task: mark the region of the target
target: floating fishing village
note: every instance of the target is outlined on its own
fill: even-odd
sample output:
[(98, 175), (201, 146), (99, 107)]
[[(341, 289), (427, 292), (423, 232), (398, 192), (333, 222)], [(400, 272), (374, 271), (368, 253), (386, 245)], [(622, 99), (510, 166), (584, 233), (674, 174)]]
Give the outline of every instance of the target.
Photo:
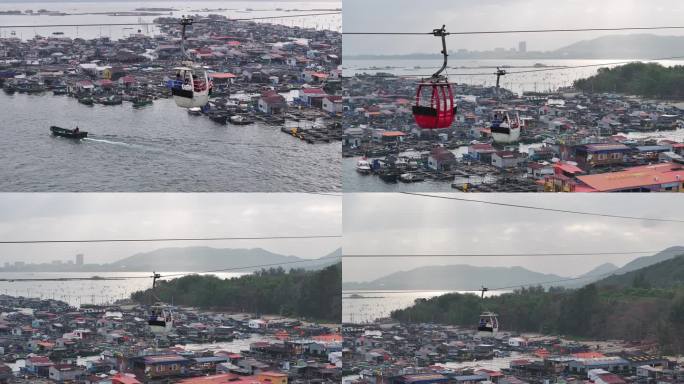
[[(22, 93), (60, 97), (73, 97), (84, 106), (129, 104), (134, 108), (146, 108), (160, 98), (172, 98), (191, 115), (212, 120), (217, 126), (261, 123), (280, 128), (283, 133), (313, 144), (340, 141), (343, 133), (339, 119), (342, 110), (341, 87), (341, 34), (335, 31), (287, 26), (262, 22), (230, 20), (224, 16), (211, 14), (207, 16), (159, 17), (153, 21), (161, 32), (153, 36), (140, 26), (131, 25), (129, 37), (114, 41), (107, 37), (91, 39), (69, 38), (58, 32), (46, 37), (38, 36), (28, 40), (19, 39), (13, 30), (11, 37), (0, 38), (0, 84), (6, 94)], [(69, 135), (74, 126), (52, 128), (52, 134), (79, 139), (84, 135)], [(97, 133), (97, 126), (82, 127), (79, 132)]]
[(338, 326), (322, 325), (279, 316), (256, 315), (244, 313), (225, 313), (170, 306), (159, 307), (142, 305), (126, 300), (110, 305), (83, 305), (79, 308), (71, 307), (63, 301), (2, 295), (0, 299), (1, 314), (0, 323), (0, 379), (1, 383), (77, 383), (96, 384), (171, 383), (222, 383), (279, 384), (311, 382), (326, 383), (340, 382), (341, 376), (342, 340)]
[[(503, 88), (451, 83), (450, 93), (434, 90), (432, 105), (450, 106), (449, 94), (454, 103), (453, 122), (442, 126), (429, 122), (421, 128), (422, 110), (429, 110), (420, 89), (416, 97), (416, 80), (378, 71), (374, 74), (356, 74), (344, 79), (345, 98), (343, 151), (346, 178), (377, 178), (377, 183), (413, 183), (425, 181), (450, 184), (453, 189), (466, 192), (553, 192), (684, 191), (683, 142), (682, 138), (684, 103), (654, 100), (611, 93), (590, 93), (566, 87), (553, 92), (527, 92), (520, 96)], [(441, 110), (433, 111), (434, 116), (442, 119)]]
[(684, 383), (684, 367), (683, 362), (657, 354), (655, 345), (619, 341), (573, 341), (558, 337), (500, 332), (494, 336), (483, 336), (476, 329), (470, 330), (457, 327), (434, 324), (405, 324), (389, 319), (379, 319), (369, 324), (343, 324), (344, 344), (344, 383), (457, 383), (462, 384), (487, 383), (510, 384), (539, 383), (579, 383), (610, 384), (641, 383)]

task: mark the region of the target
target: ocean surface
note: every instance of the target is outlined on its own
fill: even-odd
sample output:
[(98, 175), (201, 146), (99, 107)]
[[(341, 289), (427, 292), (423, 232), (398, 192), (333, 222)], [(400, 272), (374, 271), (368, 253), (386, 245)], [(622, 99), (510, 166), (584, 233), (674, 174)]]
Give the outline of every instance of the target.
[[(38, 15), (0, 15), (0, 37), (10, 37), (15, 31), (15, 36), (24, 39), (32, 38), (36, 35), (48, 36), (55, 32), (62, 32), (66, 37), (94, 38), (102, 36), (117, 39), (136, 33), (140, 29), (143, 34), (153, 35), (159, 32), (158, 28), (151, 26), (58, 27), (19, 28), (3, 27), (9, 25), (35, 25), (117, 23), (149, 23), (159, 16), (112, 16), (101, 13), (116, 12), (130, 12), (138, 8), (172, 8), (173, 12), (164, 12), (164, 17), (197, 14), (201, 15), (218, 14), (233, 18), (244, 18), (316, 13), (323, 13), (328, 10), (341, 8), (341, 1), (223, 1), (219, 0), (211, 1), (128, 1), (95, 2), (91, 1), (61, 1), (57, 2), (35, 1), (0, 1), (0, 11), (17, 10), (23, 11), (30, 10), (37, 11), (41, 9), (71, 14), (64, 16)], [(294, 26), (341, 31), (341, 14), (310, 17), (279, 18), (254, 21)]]
[[(531, 60), (514, 59), (496, 60), (486, 60), (449, 60), (449, 67), (446, 71), (450, 81), (455, 83), (490, 86), (494, 86), (496, 82), (495, 70), (497, 66), (504, 68), (509, 74), (501, 78), (500, 86), (519, 94), (525, 91), (544, 91), (555, 90), (560, 87), (570, 86), (574, 80), (595, 75), (601, 66), (597, 66), (522, 73), (515, 74), (514, 72), (546, 69), (550, 67), (566, 67), (571, 66), (594, 65), (608, 63), (622, 63), (631, 59), (607, 60)], [(367, 73), (371, 74), (382, 72), (400, 75), (423, 76), (429, 77), (442, 62), (438, 60), (360, 60), (343, 58), (344, 76), (351, 76), (357, 73)], [(684, 61), (680, 60), (660, 60), (655, 61), (665, 66), (682, 65)], [(611, 64), (603, 67), (612, 67), (619, 64)], [(535, 67), (536, 63), (547, 67)], [(474, 75), (491, 73), (491, 75)]]
[[(342, 305), (342, 315), (344, 323), (353, 323), (357, 324), (370, 323), (377, 319), (388, 317), (392, 311), (409, 307), (414, 304), (415, 300), (421, 298), (427, 299), (449, 293), (473, 293), (464, 291), (418, 291), (412, 290), (408, 291), (381, 291), (381, 290), (369, 292), (363, 291), (346, 290), (341, 293), (343, 298)], [(508, 291), (491, 291), (488, 295), (495, 295), (505, 293)], [(361, 298), (351, 298), (355, 294), (363, 297)]]
[[(151, 288), (152, 279), (146, 277), (151, 276), (150, 272), (13, 272), (9, 273), (0, 273), (0, 294), (46, 299), (60, 300), (78, 308), (84, 304), (109, 304), (121, 299), (129, 298), (132, 293)], [(129, 277), (137, 277), (133, 279), (117, 280), (90, 280), (68, 281), (7, 281), (7, 279), (45, 279), (68, 278), (88, 278), (94, 276), (114, 278)], [(212, 274), (224, 279), (238, 277), (248, 273), (225, 272)], [(167, 272), (162, 274), (174, 274), (183, 272)]]
[[(101, 191), (124, 192), (169, 191), (196, 192), (254, 192), (341, 191), (340, 168), (340, 142), (312, 145), (281, 132), (279, 127), (257, 123), (245, 126), (219, 125), (204, 116), (190, 116), (185, 109), (177, 107), (172, 99), (158, 99), (150, 106), (136, 110), (128, 103), (116, 106), (86, 106), (78, 103), (76, 99), (64, 96), (15, 94), (10, 96), (0, 91), (1, 138), (0, 143), (0, 191), (96, 192)], [(49, 129), (51, 125), (70, 128), (76, 125), (90, 134), (87, 139), (80, 141), (51, 136)]]

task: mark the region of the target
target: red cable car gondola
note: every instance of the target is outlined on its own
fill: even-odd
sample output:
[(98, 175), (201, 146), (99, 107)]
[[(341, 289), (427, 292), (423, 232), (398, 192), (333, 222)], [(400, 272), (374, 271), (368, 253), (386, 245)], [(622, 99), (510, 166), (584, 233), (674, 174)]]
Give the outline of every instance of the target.
[(425, 129), (432, 129), (447, 128), (453, 123), (457, 110), (454, 100), (452, 88), (446, 77), (440, 74), (447, 68), (447, 60), (446, 37), (448, 34), (443, 26), (442, 28), (433, 30), (433, 35), (442, 38), (442, 52), (444, 59), (443, 66), (427, 80), (424, 80), (419, 83), (416, 95), (416, 104), (412, 109), (415, 121), (418, 126)]

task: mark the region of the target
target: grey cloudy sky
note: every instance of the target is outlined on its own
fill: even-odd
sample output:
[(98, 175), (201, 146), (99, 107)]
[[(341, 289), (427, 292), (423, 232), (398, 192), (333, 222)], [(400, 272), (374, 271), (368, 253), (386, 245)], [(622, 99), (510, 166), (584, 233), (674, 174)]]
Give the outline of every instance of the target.
[[(670, 246), (684, 245), (684, 224), (593, 217), (453, 201), (396, 194), (346, 194), (344, 198), (343, 224), (345, 233), (343, 243), (344, 254), (492, 253), (658, 251)], [(426, 265), (466, 264), (482, 266), (520, 266), (536, 271), (574, 277), (608, 261), (620, 266), (641, 255), (618, 255), (544, 258), (539, 257), (391, 259), (359, 259), (345, 258), (343, 262), (343, 281), (367, 281), (398, 271)], [(460, 194), (459, 197), (553, 208), (569, 209), (631, 216), (684, 219), (684, 206), (679, 195), (669, 194)]]
[[(567, 0), (559, 1), (537, 0), (371, 0), (343, 0), (343, 28), (345, 32), (370, 32), (374, 31), (397, 32), (431, 31), (445, 23), (448, 31), (547, 29), (640, 26), (680, 26), (684, 10), (684, 2), (677, 0)], [(590, 39), (608, 34), (615, 34), (624, 32), (580, 32), (576, 33), (519, 34), (450, 36), (448, 40), (449, 49), (489, 50), (499, 47), (507, 48), (516, 47), (519, 41), (527, 40), (527, 49), (538, 51), (554, 50), (577, 41)], [(399, 54), (422, 52), (440, 53), (441, 47), (437, 38), (429, 36), (355, 36), (345, 35), (343, 42), (344, 54), (394, 53)], [(663, 35), (683, 35), (681, 30), (647, 31)]]
[[(313, 235), (341, 235), (341, 197), (306, 194), (136, 194), (116, 193), (112, 194), (2, 194), (0, 201), (0, 240), (73, 239), (115, 238), (263, 236)], [(169, 246), (194, 246), (201, 245), (230, 248), (248, 248), (259, 247), (275, 252), (307, 258), (319, 258), (341, 247), (341, 239), (313, 239), (309, 240), (282, 240), (146, 243), (13, 245), (0, 245), (0, 263), (20, 260), (31, 262), (72, 259), (76, 253), (85, 253), (86, 262), (110, 262), (141, 252)]]

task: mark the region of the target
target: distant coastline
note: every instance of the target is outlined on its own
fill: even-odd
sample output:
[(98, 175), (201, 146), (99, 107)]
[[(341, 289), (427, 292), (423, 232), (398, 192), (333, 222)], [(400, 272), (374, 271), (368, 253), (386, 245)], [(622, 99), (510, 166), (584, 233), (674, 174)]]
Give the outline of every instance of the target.
[[(500, 60), (585, 60), (598, 59), (609, 60), (638, 59), (642, 60), (671, 57), (684, 50), (684, 36), (664, 36), (649, 34), (631, 34), (627, 35), (608, 35), (589, 40), (580, 41), (552, 51), (532, 51), (500, 48), (484, 51), (473, 51), (462, 49), (449, 51), (449, 60), (483, 60), (487, 59)], [(427, 53), (395, 54), (370, 54), (357, 53), (344, 55), (344, 60), (441, 60), (441, 54)]]

